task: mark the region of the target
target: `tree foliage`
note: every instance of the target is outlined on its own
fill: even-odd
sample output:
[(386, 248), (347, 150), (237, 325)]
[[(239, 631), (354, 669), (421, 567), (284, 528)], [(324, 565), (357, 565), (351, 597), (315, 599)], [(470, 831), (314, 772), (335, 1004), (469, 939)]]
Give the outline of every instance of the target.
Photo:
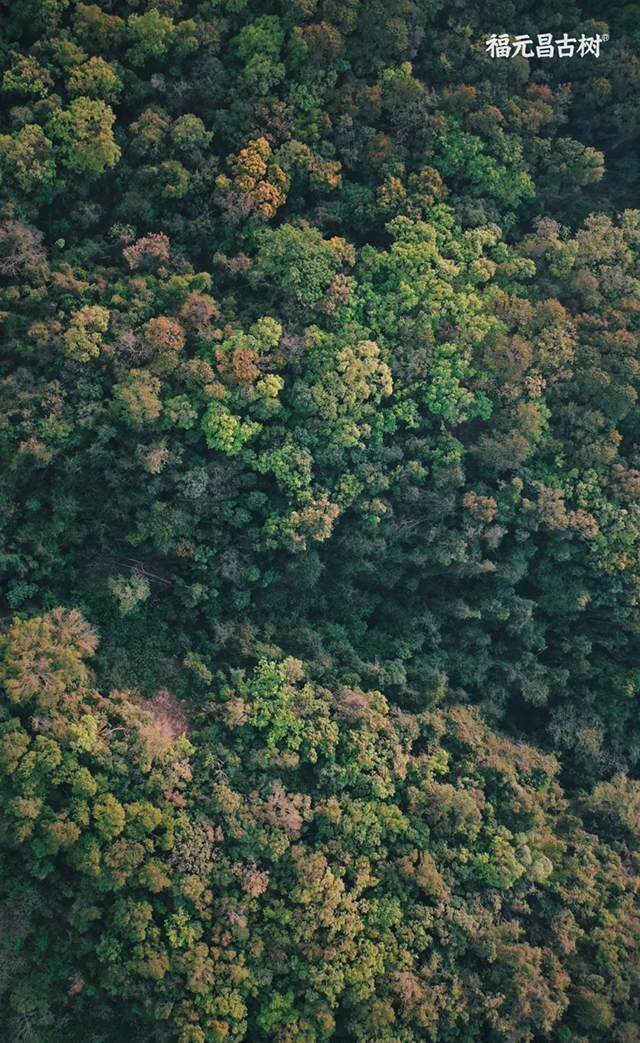
[[(640, 21), (632, 4), (442, 4), (435, 0), (316, 0), (86, 3), (30, 0), (7, 6), (0, 27), (0, 317), (4, 342), (0, 367), (0, 646), (0, 1034), (11, 1043), (419, 1043), (636, 1043), (640, 1038), (638, 962), (640, 466), (640, 213), (637, 209)], [(484, 44), (490, 33), (539, 34), (603, 37), (600, 57), (491, 59)]]

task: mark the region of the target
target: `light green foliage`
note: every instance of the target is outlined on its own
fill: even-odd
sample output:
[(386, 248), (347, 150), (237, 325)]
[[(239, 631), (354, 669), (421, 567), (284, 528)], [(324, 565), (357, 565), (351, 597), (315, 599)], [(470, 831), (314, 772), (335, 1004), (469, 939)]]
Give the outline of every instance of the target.
[(309, 341), (310, 370), (319, 369), (317, 379), (307, 387), (299, 389), (301, 411), (311, 416), (322, 431), (323, 438), (330, 434), (331, 440), (340, 445), (353, 446), (362, 444), (362, 440), (371, 434), (371, 425), (378, 413), (378, 408), (383, 400), (391, 395), (393, 384), (389, 367), (382, 361), (379, 346), (371, 340), (351, 340), (348, 329), (339, 339), (324, 335), (318, 330), (310, 330)]
[(24, 55), (14, 52), (11, 57), (12, 61), (11, 67), (5, 71), (2, 80), (2, 92), (24, 95), (30, 95), (42, 98), (47, 96), (53, 83), (51, 75), (47, 69), (42, 67), (32, 55)]
[(85, 362), (99, 355), (102, 344), (102, 335), (107, 331), (109, 323), (109, 310), (99, 306), (86, 306), (73, 314), (69, 329), (65, 332), (63, 340), (66, 353), (76, 361)]
[(15, 135), (0, 135), (0, 159), (5, 174), (14, 179), (21, 190), (46, 200), (51, 197), (56, 179), (56, 165), (53, 154), (53, 144), (41, 127), (35, 124), (27, 124)]
[(198, 44), (196, 23), (191, 19), (175, 24), (172, 18), (162, 14), (154, 7), (141, 15), (131, 14), (127, 21), (127, 37), (130, 44), (127, 56), (133, 66), (141, 66), (151, 60), (162, 60), (173, 49), (178, 57), (183, 57), (197, 48)]
[[(0, 269), (0, 983), (0, 1041), (16, 1043), (639, 1043), (640, 645), (640, 225), (637, 148), (640, 23), (632, 4), (518, 2), (516, 15), (495, 5), (433, 0), (212, 0), (24, 1), (4, 5), (0, 26)], [(494, 32), (599, 39), (600, 55), (491, 58), (486, 42)]]
[(210, 131), (207, 131), (202, 120), (192, 114), (185, 114), (177, 119), (171, 128), (171, 137), (176, 148), (182, 153), (188, 154), (205, 149), (210, 145), (213, 135)]
[(318, 304), (342, 265), (343, 258), (349, 259), (349, 251), (345, 242), (339, 239), (327, 240), (314, 228), (307, 226), (296, 227), (290, 224), (284, 224), (279, 229), (265, 233), (261, 242), (259, 265), (254, 279), (259, 283), (265, 279), (290, 301), (304, 307), (311, 307)]
[(68, 109), (57, 110), (53, 115), (50, 122), (51, 133), (58, 146), (62, 163), (76, 173), (84, 175), (89, 178), (96, 177), (117, 163), (120, 157), (120, 149), (114, 140), (112, 127), (116, 117), (109, 105), (100, 100), (92, 100), (86, 97), (79, 97), (72, 101)]
[(132, 44), (129, 56), (133, 66), (141, 65), (149, 59), (160, 59), (164, 57), (172, 44), (175, 34), (175, 26), (172, 19), (168, 16), (160, 13), (157, 8), (152, 8), (142, 15), (133, 14), (129, 17), (127, 27), (128, 36)]
[(230, 456), (234, 456), (240, 453), (245, 443), (255, 436), (260, 430), (260, 425), (255, 422), (244, 420), (230, 412), (224, 405), (212, 404), (208, 409), (202, 421), (202, 427), (209, 447), (223, 452)]
[(259, 95), (267, 94), (285, 78), (285, 65), (278, 61), (285, 37), (279, 18), (274, 15), (264, 15), (244, 27), (234, 41), (236, 52), (240, 61), (244, 63), (243, 78), (248, 89)]
[(150, 595), (150, 587), (147, 578), (139, 573), (133, 572), (130, 577), (123, 576), (111, 577), (108, 584), (111, 593), (118, 602), (119, 610), (122, 615), (127, 615), (136, 609), (139, 604), (147, 600)]
[(93, 56), (86, 62), (73, 68), (69, 77), (67, 88), (71, 96), (83, 96), (113, 103), (118, 101), (123, 86), (121, 78), (114, 66), (98, 56)]

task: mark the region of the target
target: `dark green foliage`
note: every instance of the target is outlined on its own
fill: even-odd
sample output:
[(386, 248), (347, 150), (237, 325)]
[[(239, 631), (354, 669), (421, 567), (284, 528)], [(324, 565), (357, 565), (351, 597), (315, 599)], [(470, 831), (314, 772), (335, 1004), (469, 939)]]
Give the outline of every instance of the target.
[[(356, 0), (84, 3), (35, 0), (6, 6), (0, 26), (0, 323), (0, 562), (3, 694), (0, 698), (0, 1031), (9, 1043), (322, 1043), (639, 1043), (638, 948), (640, 469), (640, 213), (637, 209), (640, 23), (634, 4), (489, 4)], [(599, 58), (491, 60), (484, 39), (497, 32), (611, 35)]]

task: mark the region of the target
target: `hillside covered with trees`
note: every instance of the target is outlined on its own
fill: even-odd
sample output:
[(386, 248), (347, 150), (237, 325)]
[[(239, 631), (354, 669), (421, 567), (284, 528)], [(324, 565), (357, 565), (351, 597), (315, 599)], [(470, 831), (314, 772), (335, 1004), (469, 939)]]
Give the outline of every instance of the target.
[[(640, 1043), (640, 102), (640, 9), (636, 2), (472, 0), (1, 0), (0, 38), (0, 1039), (25, 1043)], [(539, 34), (570, 41), (548, 58), (535, 52)], [(509, 56), (492, 56), (487, 40), (510, 33)], [(511, 44), (525, 34), (534, 42), (532, 58)]]

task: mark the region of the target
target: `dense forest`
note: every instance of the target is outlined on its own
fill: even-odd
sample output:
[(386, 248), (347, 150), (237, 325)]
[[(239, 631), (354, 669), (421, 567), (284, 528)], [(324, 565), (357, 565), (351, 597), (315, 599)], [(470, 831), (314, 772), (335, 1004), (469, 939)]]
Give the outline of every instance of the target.
[[(640, 208), (640, 6), (632, 0), (268, 0), (3, 0), (0, 4), (0, 683), (0, 1039), (19, 1043), (640, 1043)], [(487, 47), (494, 34), (507, 34), (507, 56)], [(538, 55), (538, 35), (566, 42)]]

